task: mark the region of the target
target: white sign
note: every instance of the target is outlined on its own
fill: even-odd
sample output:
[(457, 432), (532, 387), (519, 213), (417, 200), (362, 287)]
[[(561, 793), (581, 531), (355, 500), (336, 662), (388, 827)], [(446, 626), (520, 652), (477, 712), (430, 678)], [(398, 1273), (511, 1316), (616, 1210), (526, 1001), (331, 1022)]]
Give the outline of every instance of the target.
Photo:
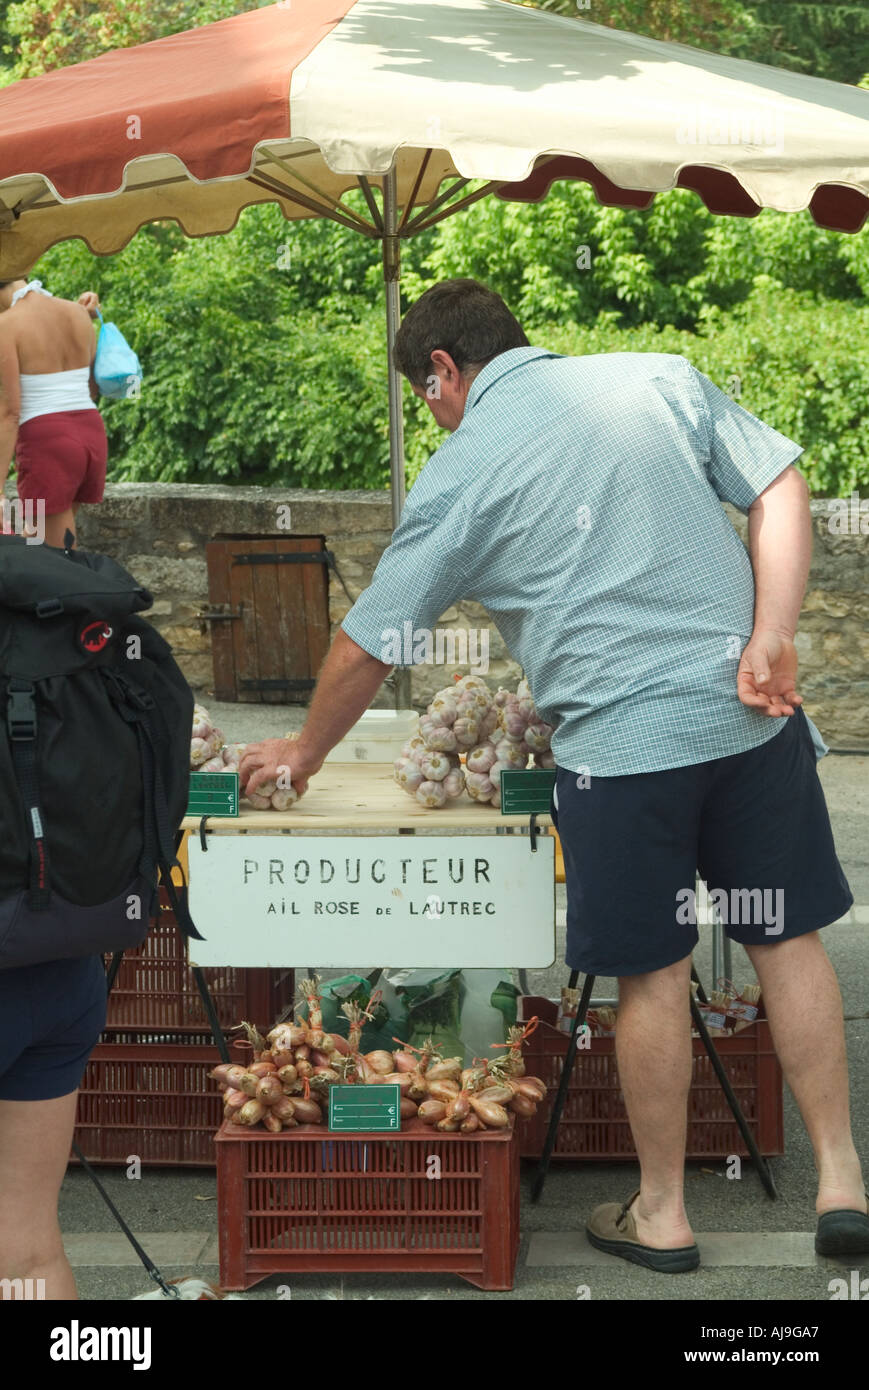
[(205, 941), (190, 940), (190, 959), (203, 966), (342, 968), (362, 963), (412, 967), (489, 968), (511, 963), (523, 968), (547, 968), (555, 959), (554, 838), (541, 834), (534, 853), (526, 837), (482, 836), (272, 836), (209, 834), (205, 853), (195, 835), (188, 839), (191, 916)]

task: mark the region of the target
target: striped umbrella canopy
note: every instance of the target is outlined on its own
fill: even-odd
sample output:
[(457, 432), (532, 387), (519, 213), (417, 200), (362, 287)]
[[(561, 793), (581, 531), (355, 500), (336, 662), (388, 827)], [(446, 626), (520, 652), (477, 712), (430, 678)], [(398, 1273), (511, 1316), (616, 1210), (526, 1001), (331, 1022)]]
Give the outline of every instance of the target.
[[(270, 6), (0, 89), (0, 279), (24, 274), (53, 243), (78, 236), (97, 254), (116, 253), (147, 222), (172, 218), (190, 237), (228, 232), (246, 205), (276, 201), (287, 219), (326, 216), (382, 243), (390, 348), (399, 318), (400, 241), (488, 194), (519, 201), (539, 201), (557, 178), (590, 182), (602, 203), (643, 209), (663, 189), (692, 188), (713, 213), (752, 216), (762, 208), (810, 212), (820, 226), (856, 232), (869, 213), (869, 92), (494, 0), (282, 0)], [(389, 367), (390, 445), (395, 519), (405, 498), (400, 381)], [(345, 200), (354, 187), (363, 191), (366, 214)]]

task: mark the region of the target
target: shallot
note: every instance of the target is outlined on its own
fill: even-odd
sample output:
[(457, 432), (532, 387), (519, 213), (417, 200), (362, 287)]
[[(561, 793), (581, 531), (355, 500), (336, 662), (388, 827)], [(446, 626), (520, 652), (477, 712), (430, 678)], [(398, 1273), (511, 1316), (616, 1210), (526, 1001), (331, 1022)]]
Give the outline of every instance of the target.
[(377, 1050), (365, 1054), (366, 1060), (374, 1071), (380, 1074), (384, 1075), (392, 1072), (394, 1063), (392, 1054), (385, 1050)]
[(300, 1123), (313, 1123), (318, 1124), (322, 1122), (322, 1111), (320, 1107), (315, 1101), (301, 1097), (297, 1098), (293, 1097), (293, 1102), (295, 1117)]
[(494, 1101), (490, 1101), (472, 1094), (470, 1098), (470, 1104), (477, 1116), (489, 1128), (506, 1128), (509, 1124), (509, 1115), (501, 1104)]
[(282, 1084), (276, 1075), (268, 1075), (261, 1078), (257, 1087), (256, 1098), (264, 1104), (270, 1106), (281, 1100), (283, 1096)]
[(425, 1100), (419, 1105), (418, 1112), (419, 1118), (428, 1124), (434, 1124), (445, 1117), (446, 1111), (446, 1105), (442, 1102), (434, 1100)]
[(444, 1079), (429, 1081), (426, 1077), (428, 1094), (433, 1099), (447, 1103), (459, 1096), (460, 1088), (456, 1082)]
[(233, 1114), (232, 1118), (235, 1123), (246, 1126), (253, 1126), (265, 1115), (266, 1107), (260, 1100), (250, 1098), (240, 1109)]

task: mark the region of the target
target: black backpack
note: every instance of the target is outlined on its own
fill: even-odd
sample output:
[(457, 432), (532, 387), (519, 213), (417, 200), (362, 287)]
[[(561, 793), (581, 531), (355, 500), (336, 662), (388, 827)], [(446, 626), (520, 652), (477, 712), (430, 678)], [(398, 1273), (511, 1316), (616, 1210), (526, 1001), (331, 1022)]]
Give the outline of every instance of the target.
[(152, 605), (152, 595), (106, 555), (33, 544), (18, 536), (0, 536), (0, 970), (139, 946), (157, 909), (158, 870), (183, 934), (201, 939), (187, 911), (186, 892), (172, 884), (178, 828), (187, 806), (193, 695), (162, 636), (138, 614)]

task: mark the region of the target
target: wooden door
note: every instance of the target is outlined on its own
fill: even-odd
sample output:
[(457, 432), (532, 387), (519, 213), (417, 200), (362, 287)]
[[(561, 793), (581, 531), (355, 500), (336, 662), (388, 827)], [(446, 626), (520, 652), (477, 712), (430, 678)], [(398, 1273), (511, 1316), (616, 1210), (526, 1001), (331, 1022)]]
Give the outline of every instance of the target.
[(204, 617), (211, 625), (215, 696), (220, 701), (306, 704), (329, 645), (328, 580), (324, 537), (252, 537), (223, 535), (206, 544), (210, 606)]

